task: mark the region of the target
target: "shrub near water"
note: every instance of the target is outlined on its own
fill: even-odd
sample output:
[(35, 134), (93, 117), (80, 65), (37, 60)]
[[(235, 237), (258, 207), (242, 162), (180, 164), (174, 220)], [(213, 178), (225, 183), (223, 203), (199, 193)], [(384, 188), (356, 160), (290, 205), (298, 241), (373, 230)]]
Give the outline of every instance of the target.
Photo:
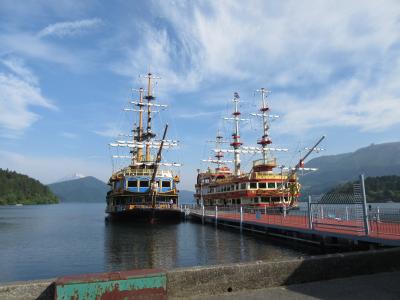
[(14, 171), (0, 169), (0, 205), (10, 205), (19, 203), (22, 204), (45, 204), (58, 203), (57, 197), (52, 193), (48, 187), (40, 183), (39, 181), (29, 177), (29, 176), (20, 174)]

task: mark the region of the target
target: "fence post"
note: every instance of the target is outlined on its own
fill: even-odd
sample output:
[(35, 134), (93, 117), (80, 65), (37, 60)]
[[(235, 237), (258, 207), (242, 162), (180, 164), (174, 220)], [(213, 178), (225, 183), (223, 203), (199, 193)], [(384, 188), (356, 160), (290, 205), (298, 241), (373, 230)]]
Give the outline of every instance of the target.
[(308, 221), (309, 229), (311, 230), (313, 229), (312, 222), (312, 218), (311, 203), (311, 196), (309, 196), (308, 199)]
[(322, 204), (321, 206), (321, 217), (320, 215), (321, 219), (324, 219), (324, 212)]
[(346, 220), (349, 221), (349, 215), (348, 206), (346, 206)]
[(283, 205), (283, 217), (286, 218), (286, 205)]
[(380, 222), (380, 209), (378, 205), (377, 210), (377, 222)]
[(361, 174), (360, 176), (361, 188), (362, 197), (363, 201), (363, 206), (362, 204), (363, 210), (363, 215), (364, 223), (365, 233), (367, 236), (370, 232), (368, 216), (367, 203), (365, 188), (364, 178), (364, 174)]
[(243, 208), (244, 207), (240, 206), (240, 230), (242, 230), (243, 216)]

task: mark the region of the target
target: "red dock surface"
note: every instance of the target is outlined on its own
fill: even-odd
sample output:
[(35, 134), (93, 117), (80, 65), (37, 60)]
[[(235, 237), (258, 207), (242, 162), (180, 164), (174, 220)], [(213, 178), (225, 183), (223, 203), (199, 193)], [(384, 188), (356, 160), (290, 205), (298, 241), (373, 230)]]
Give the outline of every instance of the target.
[[(344, 220), (336, 218), (313, 218), (311, 223), (307, 214), (301, 215), (266, 214), (256, 213), (243, 213), (242, 218), (244, 224), (249, 223), (268, 227), (272, 226), (285, 228), (313, 231), (317, 233), (329, 233), (341, 235), (346, 235), (356, 237), (365, 237), (375, 239), (379, 242), (390, 241), (390, 244), (400, 244), (400, 222), (384, 222), (376, 220), (368, 220), (369, 232), (367, 235), (365, 228), (365, 224), (363, 220)], [(217, 220), (225, 220), (232, 221), (239, 224), (241, 219), (240, 212), (229, 212), (219, 211), (217, 214)], [(215, 212), (206, 211), (205, 217), (215, 219)], [(191, 212), (201, 218), (202, 214), (201, 210), (195, 210)]]

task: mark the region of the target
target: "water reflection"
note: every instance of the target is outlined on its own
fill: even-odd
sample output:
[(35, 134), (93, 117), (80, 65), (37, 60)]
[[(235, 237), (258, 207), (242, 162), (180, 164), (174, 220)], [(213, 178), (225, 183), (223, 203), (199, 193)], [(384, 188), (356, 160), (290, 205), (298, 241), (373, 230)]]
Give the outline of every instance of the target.
[(147, 268), (168, 267), (175, 264), (172, 262), (176, 261), (177, 251), (175, 241), (177, 240), (176, 235), (176, 225), (125, 224), (121, 223), (114, 223), (110, 222), (105, 227), (105, 265), (108, 270), (121, 270), (141, 268)]
[(202, 265), (261, 260), (276, 260), (310, 254), (310, 249), (296, 249), (276, 244), (260, 236), (245, 235), (235, 231), (217, 229), (210, 225), (204, 226), (200, 224), (186, 222), (175, 225), (149, 224), (132, 224), (110, 223), (105, 226), (105, 264), (107, 270), (123, 270), (135, 268), (167, 268)]

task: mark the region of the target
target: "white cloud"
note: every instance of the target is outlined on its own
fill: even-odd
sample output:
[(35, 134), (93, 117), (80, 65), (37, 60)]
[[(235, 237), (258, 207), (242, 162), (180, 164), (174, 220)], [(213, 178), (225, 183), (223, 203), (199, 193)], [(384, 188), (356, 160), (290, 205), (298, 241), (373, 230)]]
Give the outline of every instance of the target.
[(101, 130), (97, 130), (93, 131), (95, 134), (106, 137), (112, 138), (116, 138), (121, 132), (121, 128), (119, 128), (116, 124), (112, 123), (107, 123), (109, 124), (106, 124), (104, 129)]
[(79, 136), (77, 134), (69, 132), (62, 132), (61, 135), (62, 136), (69, 139), (75, 139)]
[(66, 49), (55, 44), (43, 40), (36, 36), (30, 35), (32, 34), (17, 32), (19, 33), (7, 34), (0, 34), (0, 53), (10, 53), (21, 56), (24, 58), (37, 59), (44, 61), (57, 63), (77, 68), (81, 68), (82, 65), (85, 65), (85, 60), (82, 60), (76, 52), (66, 51)]
[(191, 111), (192, 112), (178, 112), (176, 115), (177, 118), (186, 119), (200, 118), (207, 117), (211, 117), (211, 116), (215, 117), (219, 115), (221, 113), (218, 111), (199, 111), (195, 112)]
[(37, 85), (38, 84), (38, 80), (36, 76), (34, 75), (32, 71), (25, 66), (23, 60), (20, 59), (15, 57), (11, 57), (7, 59), (1, 59), (0, 62), (7, 66), (10, 70), (21, 78), (30, 83), (33, 84)]
[(382, 3), (374, 1), (338, 1), (332, 2), (310, 1), (254, 1), (246, 5), (239, 1), (215, 1), (190, 3), (178, 1), (157, 3), (161, 15), (168, 24), (168, 29), (160, 27), (144, 27), (141, 46), (127, 51), (127, 63), (123, 62), (116, 68), (121, 74), (134, 75), (147, 68), (149, 62), (158, 70), (166, 75), (168, 89), (177, 89), (181, 91), (196, 90), (204, 86), (235, 84), (241, 89), (254, 89), (262, 86), (278, 89), (270, 96), (281, 101), (276, 108), (286, 114), (281, 130), (292, 134), (322, 126), (353, 126), (365, 131), (382, 130), (400, 122), (396, 115), (400, 114), (399, 95), (395, 87), (400, 77), (399, 69), (394, 58), (399, 56), (400, 33), (399, 28), (400, 2), (387, 0)]
[(96, 18), (91, 19), (87, 19), (75, 21), (67, 22), (61, 22), (49, 25), (40, 31), (38, 34), (39, 37), (53, 36), (60, 37), (73, 36), (82, 34), (90, 30), (99, 27), (102, 23), (101, 19)]
[(12, 137), (22, 132), (29, 127), (41, 117), (29, 109), (33, 106), (37, 106), (52, 109), (56, 108), (49, 99), (43, 96), (36, 77), (23, 63), (23, 61), (13, 58), (7, 60), (3, 59), (2, 63), (8, 67), (13, 72), (0, 72), (0, 134), (3, 136)]

